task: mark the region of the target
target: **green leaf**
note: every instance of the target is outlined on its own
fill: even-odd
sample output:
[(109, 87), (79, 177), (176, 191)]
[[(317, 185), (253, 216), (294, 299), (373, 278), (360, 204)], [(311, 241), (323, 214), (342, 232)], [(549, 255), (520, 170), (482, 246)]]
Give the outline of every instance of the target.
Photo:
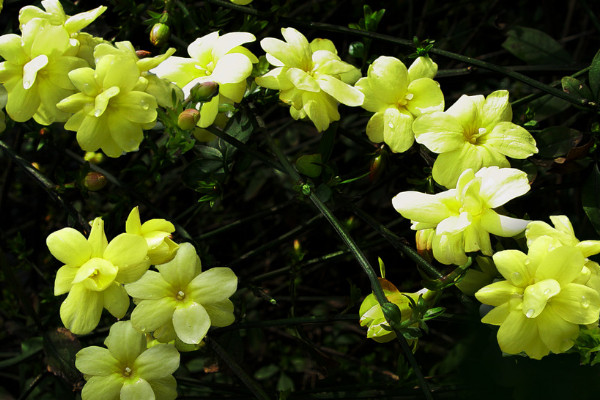
[(547, 34), (536, 29), (525, 27), (517, 26), (507, 32), (507, 38), (501, 46), (517, 57), (529, 64), (537, 65), (541, 64), (558, 65), (571, 64), (572, 60), (570, 56), (557, 41)]
[(561, 79), (561, 83), (562, 87), (565, 92), (573, 95), (581, 99), (585, 99), (590, 101), (594, 101), (595, 97), (593, 96), (591, 91), (586, 84), (582, 82), (575, 78), (568, 76), (566, 76)]
[(593, 168), (592, 172), (585, 182), (582, 189), (582, 204), (585, 212), (596, 231), (600, 234), (600, 172), (597, 163)]
[[(235, 113), (231, 119), (228, 122), (224, 130), (228, 134), (243, 143), (246, 143), (254, 130), (253, 119), (249, 117), (248, 113), (241, 109), (239, 112)], [(236, 147), (221, 139), (218, 139), (218, 147), (223, 154), (224, 161), (228, 163), (232, 160), (233, 154), (237, 151)]]
[(81, 373), (75, 368), (75, 355), (82, 347), (76, 336), (65, 328), (58, 328), (44, 336), (44, 348), (46, 355), (47, 369), (54, 374), (65, 379), (71, 383), (75, 383), (81, 380)]
[(318, 151), (322, 156), (322, 162), (325, 163), (328, 161), (332, 153), (334, 144), (335, 144), (335, 140), (337, 129), (337, 124), (331, 124), (329, 128), (322, 133), (320, 141), (318, 147)]
[(302, 174), (311, 178), (317, 178), (321, 174), (322, 170), (322, 155), (318, 153), (316, 154), (309, 154), (300, 156), (297, 160), (295, 164), (298, 171)]
[(254, 374), (254, 378), (258, 380), (264, 380), (269, 378), (278, 372), (279, 372), (279, 368), (278, 366), (274, 364), (270, 364), (270, 365), (265, 366), (258, 369)]
[(181, 177), (185, 185), (195, 190), (205, 192), (208, 181), (212, 186), (223, 179), (225, 175), (223, 155), (219, 150), (208, 146), (197, 146), (196, 148), (200, 155), (200, 158), (188, 164), (181, 174)]
[(535, 135), (536, 143), (539, 150), (539, 156), (545, 158), (553, 159), (559, 157), (567, 155), (570, 150), (578, 143), (582, 136), (582, 134), (577, 130), (562, 126), (553, 126), (545, 129)]
[(600, 49), (594, 57), (591, 63), (589, 73), (589, 84), (593, 95), (595, 100), (600, 100)]

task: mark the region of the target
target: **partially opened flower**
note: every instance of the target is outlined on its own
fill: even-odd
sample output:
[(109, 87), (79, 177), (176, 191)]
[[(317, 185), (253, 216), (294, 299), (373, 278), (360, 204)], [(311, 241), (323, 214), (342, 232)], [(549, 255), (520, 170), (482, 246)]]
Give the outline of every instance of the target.
[(172, 344), (156, 344), (152, 347), (148, 347), (145, 335), (134, 329), (130, 321), (121, 321), (112, 325), (108, 336), (104, 342), (106, 348), (94, 346), (84, 348), (76, 354), (75, 366), (84, 374), (86, 381), (81, 394), (83, 400), (153, 399), (160, 400), (174, 400), (177, 396), (176, 381), (172, 374), (179, 368), (180, 355)]
[(499, 90), (492, 93), (485, 98), (481, 95), (473, 96), (464, 95), (445, 112), (436, 112), (425, 114), (416, 119), (412, 127), (417, 141), (439, 155), (434, 163), (432, 174), (435, 181), (448, 188), (454, 188), (461, 173), (469, 167), (475, 171), (483, 167), (495, 166), (510, 167), (507, 157), (524, 159), (538, 152), (535, 141), (528, 131), (512, 122), (512, 110), (508, 99), (509, 95), (506, 90)]
[(414, 118), (422, 114), (444, 110), (444, 97), (438, 83), (432, 79), (437, 70), (437, 65), (428, 57), (419, 57), (414, 61), (409, 69), (399, 60), (393, 57), (381, 56), (374, 61), (369, 67), (367, 77), (362, 78), (354, 85), (366, 96), (362, 107), (368, 111), (375, 112), (367, 124), (366, 132), (370, 140), (377, 143), (385, 142), (393, 152), (404, 152), (414, 144), (414, 134), (412, 128)]
[(134, 207), (130, 213), (126, 222), (126, 233), (142, 236), (145, 239), (148, 246), (148, 256), (151, 264), (162, 264), (173, 259), (179, 246), (170, 239), (170, 235), (175, 231), (174, 225), (170, 222), (164, 219), (153, 219), (146, 221), (142, 225), (138, 207)]
[(77, 140), (83, 151), (95, 151), (100, 148), (108, 157), (118, 157), (125, 152), (137, 151), (143, 138), (143, 130), (152, 128), (156, 124), (157, 112), (157, 102), (154, 96), (145, 92), (149, 82), (141, 74), (135, 61), (128, 57), (109, 54), (104, 56), (97, 62), (96, 69), (80, 68), (69, 73), (69, 78), (80, 92), (61, 101), (57, 106), (60, 110), (73, 114), (65, 124), (65, 129), (77, 132)]
[[(396, 335), (387, 322), (380, 305), (373, 293), (367, 295), (361, 304), (359, 312), (360, 316), (360, 326), (368, 326), (367, 333), (367, 338), (371, 338), (377, 342), (382, 343), (388, 342), (396, 338)], [(398, 290), (394, 284), (383, 278), (378, 278), (387, 299), (398, 306), (401, 312), (402, 321), (410, 320), (412, 315), (412, 311), (410, 299), (416, 302), (421, 294), (425, 297), (429, 296), (431, 292), (427, 288), (414, 293), (403, 293)]]
[(93, 330), (99, 322), (102, 310), (105, 307), (115, 318), (123, 318), (129, 306), (129, 298), (122, 284), (134, 281), (144, 274), (150, 264), (146, 256), (147, 248), (146, 242), (142, 237), (125, 233), (117, 236), (109, 244), (104, 233), (104, 225), (101, 218), (96, 218), (93, 222), (88, 240), (79, 232), (72, 228), (64, 228), (49, 235), (46, 242), (51, 254), (64, 264), (57, 272), (54, 290), (54, 295), (68, 294), (60, 309), (61, 320), (65, 326), (75, 334), (84, 334)]
[(483, 303), (495, 307), (483, 317), (482, 322), (500, 326), (497, 337), (500, 348), (503, 352), (510, 354), (526, 353), (531, 358), (540, 359), (550, 353), (563, 353), (572, 347), (579, 333), (580, 325), (597, 324), (600, 311), (600, 296), (596, 290), (577, 282), (580, 278), (586, 261), (579, 249), (569, 246), (554, 247), (552, 238), (544, 235), (530, 243), (528, 255), (516, 250), (506, 250), (495, 253), (493, 257), (496, 267), (505, 279), (491, 284), (479, 290), (474, 296)]
[(351, 86), (360, 76), (360, 71), (355, 67), (341, 60), (332, 42), (325, 39), (315, 39), (309, 44), (305, 36), (293, 28), (282, 28), (281, 31), (285, 41), (273, 38), (265, 38), (260, 43), (270, 64), (276, 67), (264, 75), (256, 78), (256, 83), (261, 86), (280, 91), (279, 99), (290, 106), (290, 114), (295, 119), (301, 119), (307, 117), (314, 123), (318, 131), (323, 131), (327, 129), (331, 122), (339, 120), (338, 102), (349, 106), (361, 106), (365, 97), (358, 89)]
[(131, 316), (132, 324), (141, 332), (153, 332), (154, 337), (163, 343), (178, 339), (185, 343), (196, 344), (201, 342), (211, 325), (219, 327), (229, 325), (234, 322), (233, 304), (229, 299), (237, 289), (237, 277), (231, 269), (219, 267), (202, 272), (200, 260), (192, 244), (182, 243), (175, 257), (169, 262), (156, 267), (159, 272), (148, 271), (139, 281), (126, 285), (126, 290), (135, 300), (137, 305)]
[(435, 229), (431, 244), (434, 257), (443, 264), (456, 264), (461, 265), (467, 262), (466, 252), (482, 251), (486, 255), (493, 255), (489, 234), (505, 237), (511, 237), (523, 231), (527, 225), (527, 221), (498, 214), (494, 209), (503, 205), (510, 200), (526, 193), (530, 188), (526, 174), (520, 170), (508, 168), (489, 167), (483, 168), (476, 173), (469, 169), (463, 172), (458, 180), (457, 187), (438, 194), (427, 194), (413, 191), (401, 192), (392, 199), (393, 207), (404, 217), (411, 220), (413, 230)]
[(259, 61), (256, 57), (242, 45), (256, 40), (253, 34), (245, 32), (232, 32), (220, 36), (218, 32), (214, 32), (197, 39), (188, 46), (188, 52), (191, 58), (185, 58), (172, 56), (150, 71), (160, 77), (165, 78), (173, 82), (182, 89), (186, 98), (190, 97), (190, 92), (196, 85), (208, 82), (214, 82), (219, 85), (218, 94), (209, 101), (202, 104), (200, 108), (201, 117), (197, 125), (204, 129), (213, 124), (219, 112), (219, 105), (229, 102), (237, 103), (241, 101), (246, 90), (246, 80), (252, 72), (252, 64)]
[(22, 36), (11, 34), (0, 36), (0, 55), (5, 61), (0, 64), (0, 81), (8, 92), (6, 111), (10, 118), (17, 122), (25, 122), (33, 117), (37, 122), (43, 125), (48, 125), (56, 121), (66, 121), (70, 114), (57, 108), (57, 103), (75, 92), (75, 87), (68, 78), (69, 72), (75, 69), (87, 66), (86, 60), (76, 57), (78, 46), (71, 43), (67, 30), (62, 26), (53, 25), (45, 19), (34, 18), (24, 25)]

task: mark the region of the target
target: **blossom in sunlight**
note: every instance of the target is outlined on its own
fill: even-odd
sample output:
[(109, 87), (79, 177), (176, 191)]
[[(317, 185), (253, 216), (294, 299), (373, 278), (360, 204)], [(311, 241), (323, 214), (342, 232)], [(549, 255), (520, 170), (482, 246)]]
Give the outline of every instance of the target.
[(77, 369), (83, 373), (86, 381), (81, 394), (83, 400), (151, 399), (162, 400), (174, 400), (177, 396), (176, 381), (172, 374), (178, 369), (180, 361), (180, 354), (172, 344), (156, 344), (150, 347), (144, 334), (136, 330), (129, 321), (121, 321), (112, 325), (108, 336), (104, 342), (106, 347), (92, 346), (84, 348), (76, 354), (75, 365)]
[(511, 237), (523, 231), (527, 225), (527, 221), (498, 214), (494, 209), (503, 205), (510, 200), (526, 193), (530, 188), (526, 174), (520, 170), (508, 168), (489, 167), (480, 169), (476, 174), (471, 168), (463, 172), (458, 180), (457, 187), (437, 194), (427, 194), (413, 191), (401, 192), (392, 199), (393, 207), (404, 217), (411, 220), (413, 230), (436, 229), (431, 242), (434, 258), (444, 264), (454, 264), (461, 265), (467, 262), (466, 252), (482, 251), (484, 255), (492, 255), (493, 251), (491, 245), (489, 234), (505, 237)]
[(496, 282), (482, 288), (475, 295), (478, 301), (495, 307), (483, 317), (482, 322), (500, 326), (497, 337), (500, 348), (503, 352), (510, 354), (526, 353), (531, 358), (540, 359), (550, 353), (563, 353), (572, 347), (580, 329), (579, 325), (597, 324), (600, 310), (600, 296), (596, 290), (579, 283), (586, 260), (579, 249), (568, 245), (554, 247), (552, 237), (543, 236), (530, 243), (528, 255), (516, 250), (506, 250), (495, 253), (493, 259), (498, 270), (505, 280)]
[(118, 57), (128, 58), (135, 62), (140, 72), (141, 77), (147, 80), (148, 84), (145, 91), (155, 97), (159, 106), (166, 107), (173, 107), (173, 96), (172, 92), (175, 91), (176, 96), (180, 101), (183, 100), (183, 94), (179, 88), (167, 80), (159, 77), (149, 71), (157, 67), (175, 52), (175, 48), (169, 48), (165, 53), (152, 57), (139, 58), (133, 45), (128, 41), (116, 42), (114, 45), (106, 43), (97, 45), (94, 50), (94, 55), (98, 60), (107, 55), (112, 55)]
[(83, 59), (76, 57), (78, 46), (74, 46), (69, 39), (69, 34), (63, 26), (56, 26), (51, 24), (45, 19), (34, 18), (24, 25), (22, 35), (8, 34), (0, 36), (0, 55), (5, 61), (0, 63), (0, 81), (8, 92), (6, 111), (10, 118), (18, 122), (24, 122), (33, 117), (39, 124), (48, 125), (55, 121), (64, 121), (68, 118), (69, 114), (56, 108), (58, 102), (75, 92), (75, 88), (68, 77), (68, 73), (73, 70), (88, 65)]
[[(381, 306), (373, 293), (367, 295), (361, 304), (359, 312), (361, 326), (367, 326), (367, 338), (371, 338), (377, 342), (382, 343), (388, 342), (396, 338), (395, 332), (391, 329), (384, 316)], [(420, 295), (426, 296), (430, 292), (427, 288), (414, 293), (402, 293), (389, 281), (383, 278), (378, 278), (387, 299), (398, 306), (401, 312), (401, 317), (402, 321), (410, 320), (412, 313), (409, 297), (416, 303)]]
[[(580, 241), (576, 237), (571, 223), (568, 217), (563, 215), (549, 216), (554, 228), (548, 224), (542, 221), (533, 221), (529, 223), (525, 232), (528, 246), (534, 241), (541, 237), (548, 237), (553, 239), (553, 246), (558, 247), (562, 245), (573, 246), (581, 251), (582, 256), (586, 258), (600, 253), (600, 240), (588, 240)], [(600, 293), (600, 266), (597, 262), (587, 259), (580, 279), (577, 283), (581, 283), (593, 288)]]
[(100, 16), (108, 8), (105, 6), (100, 6), (94, 9), (71, 16), (66, 15), (62, 6), (58, 0), (43, 0), (41, 3), (45, 10), (43, 10), (35, 6), (26, 6), (22, 8), (19, 13), (19, 21), (21, 28), (30, 21), (35, 18), (45, 19), (54, 26), (63, 26), (71, 36), (87, 26)]
[(143, 332), (153, 332), (153, 336), (161, 342), (167, 342), (177, 339), (189, 344), (197, 344), (201, 342), (211, 325), (219, 327), (230, 325), (234, 321), (233, 304), (229, 299), (237, 290), (237, 277), (230, 268), (218, 267), (202, 272), (200, 260), (191, 244), (183, 242), (172, 260), (156, 267), (158, 272), (148, 270), (141, 279), (125, 286), (129, 295), (133, 297), (137, 305), (130, 317), (135, 328)]
[(414, 142), (414, 134), (412, 128), (414, 118), (426, 113), (444, 110), (444, 97), (438, 83), (432, 79), (437, 71), (437, 65), (428, 57), (419, 57), (414, 61), (409, 69), (399, 60), (393, 57), (381, 56), (374, 61), (369, 67), (367, 77), (361, 78), (355, 85), (365, 96), (362, 107), (368, 111), (375, 112), (367, 124), (366, 132), (370, 140), (377, 143), (385, 142), (393, 152), (403, 152), (410, 148)]
[(126, 233), (140, 235), (145, 239), (148, 246), (148, 256), (152, 265), (161, 264), (172, 260), (176, 253), (179, 246), (170, 239), (170, 235), (175, 231), (174, 225), (170, 222), (164, 219), (152, 219), (147, 221), (142, 224), (140, 218), (138, 207), (134, 207), (130, 213), (126, 222)]
[(123, 318), (129, 306), (129, 297), (121, 284), (136, 281), (149, 267), (146, 242), (141, 236), (124, 233), (115, 237), (109, 244), (104, 233), (104, 224), (102, 218), (96, 218), (92, 223), (91, 231), (87, 239), (79, 232), (72, 228), (64, 228), (49, 235), (46, 242), (51, 254), (64, 264), (57, 272), (54, 289), (54, 295), (68, 294), (60, 309), (61, 320), (65, 326), (75, 334), (84, 334), (93, 330), (98, 325), (103, 307), (117, 318)]
[(432, 173), (435, 181), (448, 188), (454, 188), (461, 173), (469, 167), (475, 171), (481, 168), (491, 166), (510, 167), (506, 157), (524, 159), (538, 152), (535, 141), (528, 131), (512, 122), (512, 110), (508, 99), (509, 95), (506, 90), (499, 90), (492, 93), (485, 98), (481, 95), (473, 96), (464, 95), (453, 105), (444, 112), (435, 112), (422, 115), (415, 120), (412, 127), (415, 134), (416, 141), (439, 155), (434, 164)]
[(218, 95), (214, 96), (210, 101), (202, 103), (200, 107), (201, 115), (198, 126), (205, 128), (213, 124), (219, 112), (219, 105), (232, 102), (236, 103), (241, 101), (246, 90), (246, 80), (252, 72), (252, 64), (258, 62), (257, 58), (242, 45), (256, 40), (253, 34), (245, 32), (231, 32), (220, 36), (218, 32), (214, 32), (197, 39), (188, 46), (188, 53), (191, 58), (185, 58), (172, 56), (150, 71), (158, 76), (169, 80), (182, 88), (186, 98), (190, 97), (190, 93), (195, 86), (207, 82), (216, 82), (219, 86)]
[(293, 28), (282, 28), (281, 31), (285, 41), (273, 38), (266, 38), (260, 41), (261, 46), (266, 53), (266, 58), (275, 68), (264, 75), (256, 78), (256, 83), (261, 86), (280, 91), (279, 99), (290, 106), (290, 114), (296, 120), (308, 117), (314, 124), (319, 132), (327, 129), (331, 122), (339, 121), (338, 102), (350, 106), (359, 106), (363, 104), (364, 96), (362, 92), (351, 85), (360, 77), (360, 71), (355, 67), (341, 60), (333, 43), (326, 39), (316, 39), (309, 43), (304, 35)]
[(149, 82), (141, 76), (137, 65), (131, 58), (108, 54), (99, 59), (95, 70), (90, 68), (80, 68), (69, 73), (69, 77), (79, 92), (61, 101), (57, 106), (61, 110), (73, 114), (65, 124), (65, 129), (77, 132), (77, 140), (83, 151), (95, 151), (100, 148), (108, 157), (119, 157), (125, 152), (137, 151), (143, 138), (143, 130), (152, 128), (156, 124), (157, 112), (157, 102), (155, 97), (145, 91)]

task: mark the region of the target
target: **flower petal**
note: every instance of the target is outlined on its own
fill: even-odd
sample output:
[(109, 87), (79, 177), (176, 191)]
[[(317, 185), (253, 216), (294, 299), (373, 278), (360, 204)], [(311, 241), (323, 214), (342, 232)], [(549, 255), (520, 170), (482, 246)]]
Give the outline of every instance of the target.
[(442, 112), (444, 108), (444, 97), (442, 92), (438, 83), (428, 78), (423, 78), (412, 81), (408, 86), (407, 95), (411, 97), (406, 106), (407, 110), (411, 112), (416, 117), (422, 114), (436, 112)]
[(65, 265), (57, 271), (57, 274), (55, 280), (54, 291), (54, 295), (57, 296), (69, 292), (72, 286), (75, 277), (78, 271), (78, 267), (74, 267), (67, 265)]
[(524, 159), (538, 152), (535, 140), (529, 132), (523, 128), (511, 122), (500, 122), (493, 127), (493, 129), (478, 140), (478, 144), (485, 144), (500, 153), (511, 158)]
[(502, 351), (509, 354), (518, 354), (523, 351), (530, 357), (536, 359), (540, 359), (549, 353), (547, 346), (540, 340), (538, 331), (537, 322), (533, 319), (529, 319), (523, 314), (521, 310), (513, 310), (508, 315), (498, 330), (497, 337), (499, 345)]
[(414, 132), (416, 141), (421, 144), (425, 145), (430, 151), (437, 153), (444, 153), (458, 150), (465, 146), (466, 142), (463, 132), (463, 128), (453, 116), (442, 112), (434, 112), (429, 114), (425, 114), (415, 119), (412, 128)]
[(192, 291), (193, 301), (203, 304), (208, 304), (218, 302), (226, 299), (233, 295), (237, 289), (237, 277), (233, 271), (229, 268), (223, 267), (215, 267), (201, 273), (190, 282), (189, 287)]
[(481, 322), (486, 323), (492, 325), (500, 326), (506, 319), (510, 311), (510, 303), (504, 303), (490, 310), (481, 320)]
[(547, 252), (547, 254), (536, 270), (535, 277), (536, 282), (548, 279), (553, 279), (557, 281), (562, 285), (566, 285), (570, 283), (580, 274), (585, 263), (585, 259), (579, 250), (570, 246), (562, 246)]
[(103, 297), (101, 292), (92, 291), (87, 289), (83, 284), (75, 284), (71, 289), (69, 294), (60, 307), (60, 316), (65, 327), (75, 334), (85, 334), (90, 332), (95, 329), (99, 322), (103, 307)]
[(211, 324), (210, 318), (204, 307), (198, 303), (192, 302), (187, 305), (178, 307), (173, 314), (173, 325), (179, 339), (183, 342), (189, 344), (199, 344), (205, 336)]
[(502, 281), (498, 281), (484, 287), (475, 293), (475, 296), (480, 302), (497, 307), (509, 302), (512, 298), (519, 298), (523, 293), (523, 288), (515, 286), (509, 281), (504, 280)]
[(137, 400), (141, 399), (150, 400), (155, 400), (155, 395), (149, 383), (144, 379), (140, 378), (134, 381), (126, 380), (123, 385), (120, 392), (120, 400)]
[(437, 225), (438, 223), (452, 215), (449, 209), (441, 200), (439, 195), (434, 195), (411, 191), (398, 193), (392, 200), (393, 207), (405, 218), (415, 221), (429, 223)]
[(75, 266), (80, 266), (90, 259), (92, 251), (91, 246), (83, 235), (73, 228), (65, 228), (52, 233), (46, 238), (46, 243), (52, 255), (57, 259), (66, 265)]
[(392, 152), (399, 153), (408, 150), (414, 142), (414, 135), (412, 129), (413, 117), (406, 111), (392, 107), (385, 110), (383, 117), (383, 123), (384, 141), (390, 148)]
[(207, 312), (210, 318), (211, 325), (218, 327), (222, 327), (230, 325), (235, 321), (234, 310), (234, 306), (230, 299), (226, 299), (221, 301), (208, 303), (203, 305)]
[(81, 397), (87, 400), (94, 400), (119, 399), (119, 394), (123, 384), (123, 378), (119, 373), (106, 376), (92, 376), (86, 383), (82, 390)]
[(175, 372), (179, 366), (180, 357), (178, 352), (172, 344), (158, 344), (146, 350), (138, 356), (134, 363), (134, 370), (144, 379), (149, 380), (162, 378)]
[(146, 257), (147, 251), (147, 245), (143, 237), (126, 233), (122, 233), (116, 237), (109, 243), (104, 252), (104, 258), (112, 262), (116, 266), (120, 268), (126, 268), (127, 266), (139, 263)]
[(506, 237), (512, 237), (524, 231), (529, 221), (505, 216), (497, 213), (493, 210), (489, 209), (485, 209), (481, 216), (481, 226), (487, 231), (497, 236)]
[(201, 268), (201, 262), (194, 247), (189, 243), (182, 243), (180, 246), (174, 259), (167, 263), (157, 266), (158, 269), (163, 279), (171, 285), (172, 287), (180, 290), (187, 287), (200, 272)]
[(528, 267), (529, 261), (527, 255), (517, 250), (505, 250), (494, 253), (493, 257), (494, 263), (498, 271), (509, 282), (513, 285), (522, 288), (524, 288), (532, 282), (534, 272)]
[(142, 332), (152, 332), (168, 322), (172, 317), (176, 307), (177, 303), (173, 297), (166, 297), (155, 300), (141, 300), (136, 306), (131, 315), (131, 322), (135, 328)]
[(359, 90), (354, 87), (347, 84), (338, 79), (337, 79), (330, 75), (321, 75), (317, 80), (318, 84), (322, 90), (330, 95), (341, 103), (350, 106), (354, 107), (362, 105), (364, 100), (364, 94)]
[(588, 324), (597, 323), (599, 317), (600, 307), (600, 296), (597, 291), (589, 287), (583, 285), (572, 283), (561, 286), (561, 292), (551, 299), (551, 304), (554, 311), (562, 318), (570, 323), (583, 325)]
[(128, 294), (133, 297), (139, 299), (143, 299), (156, 300), (165, 297), (167, 297), (173, 293), (173, 289), (170, 284), (165, 281), (160, 273), (153, 271), (147, 271), (140, 279), (132, 283), (126, 284), (125, 288)]
[(127, 293), (122, 285), (115, 282), (107, 288), (103, 293), (103, 304), (106, 309), (115, 317), (119, 319), (124, 317), (129, 307), (130, 302), (129, 297)]
[(107, 376), (119, 371), (119, 361), (113, 357), (108, 349), (96, 346), (92, 346), (81, 349), (76, 355), (75, 364), (78, 370), (87, 375)]
[(555, 353), (563, 353), (572, 347), (579, 333), (579, 326), (564, 320), (554, 310), (551, 302), (546, 305), (544, 310), (536, 319), (538, 326), (538, 331), (541, 339), (550, 350)]
[(492, 129), (499, 123), (505, 121), (511, 122), (512, 118), (512, 110), (509, 101), (509, 94), (507, 90), (497, 90), (488, 95), (483, 103), (481, 117), (481, 127), (488, 129)]
[(123, 365), (133, 365), (134, 362), (139, 355), (146, 350), (147, 342), (144, 334), (136, 330), (130, 321), (120, 321), (113, 324), (110, 328), (109, 334), (104, 342), (113, 357), (119, 361)]
[(252, 63), (248, 57), (239, 53), (230, 53), (232, 54), (227, 54), (217, 61), (216, 65), (210, 77), (211, 80), (220, 84), (233, 83), (237, 83), (246, 79), (252, 71)]

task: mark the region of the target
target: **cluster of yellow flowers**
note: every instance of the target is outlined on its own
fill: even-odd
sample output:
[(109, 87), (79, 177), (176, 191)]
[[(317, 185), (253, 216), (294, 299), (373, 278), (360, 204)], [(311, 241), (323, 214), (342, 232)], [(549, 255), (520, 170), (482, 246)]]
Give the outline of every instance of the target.
[[(202, 272), (200, 260), (193, 246), (188, 243), (177, 244), (169, 238), (175, 230), (173, 224), (163, 219), (154, 219), (141, 223), (138, 207), (130, 212), (125, 225), (125, 232), (108, 242), (104, 232), (104, 223), (100, 217), (91, 222), (91, 230), (87, 239), (75, 229), (65, 228), (48, 235), (47, 245), (52, 255), (64, 264), (57, 272), (54, 295), (68, 294), (60, 309), (60, 316), (65, 326), (74, 334), (87, 334), (97, 327), (104, 307), (117, 319), (123, 318), (129, 309), (131, 295), (136, 305), (129, 321), (114, 324), (105, 343), (111, 352), (98, 348), (84, 348), (77, 356), (77, 366), (85, 374), (88, 381), (83, 392), (83, 398), (91, 398), (98, 385), (106, 385), (126, 398), (152, 398), (146, 394), (151, 390), (159, 390), (163, 399), (176, 398), (175, 381), (171, 375), (177, 368), (179, 356), (175, 348), (192, 349), (202, 341), (211, 325), (218, 326), (230, 325), (234, 321), (233, 304), (229, 299), (237, 289), (237, 277), (230, 268), (213, 268)], [(146, 333), (158, 342), (175, 344), (155, 346), (147, 350)], [(159, 273), (148, 269), (154, 264)]]
[[(497, 326), (500, 349), (512, 355), (522, 352), (536, 360), (550, 353), (563, 353), (572, 347), (582, 325), (597, 325), (600, 308), (600, 266), (587, 258), (600, 252), (600, 241), (577, 241), (567, 216), (551, 216), (554, 227), (540, 221), (528, 221), (507, 216), (501, 206), (531, 190), (524, 171), (512, 168), (507, 158), (524, 159), (538, 152), (535, 141), (526, 129), (513, 123), (508, 91), (502, 89), (487, 95), (462, 96), (447, 110), (440, 85), (434, 80), (438, 67), (428, 56), (418, 56), (409, 67), (395, 57), (381, 56), (371, 63), (364, 78), (358, 68), (342, 60), (330, 39), (308, 39), (293, 27), (280, 29), (284, 40), (266, 37), (259, 42), (272, 69), (255, 79), (257, 86), (278, 91), (281, 102), (288, 105), (292, 119), (309, 119), (320, 132), (341, 118), (337, 106), (361, 107), (372, 114), (366, 126), (366, 134), (373, 143), (385, 143), (394, 154), (406, 151), (416, 142), (438, 155), (432, 169), (432, 179), (447, 190), (434, 194), (405, 191), (392, 198), (393, 207), (412, 223), (420, 250), (431, 251), (434, 259), (445, 265), (465, 265), (476, 251), (491, 257), (503, 279), (474, 289), (477, 300), (494, 307), (481, 321)], [(43, 9), (26, 5), (19, 15), (21, 35), (11, 34), (0, 36), (0, 106), (14, 122), (23, 122), (32, 118), (42, 126), (62, 121), (66, 130), (75, 131), (81, 149), (90, 152), (100, 149), (111, 158), (139, 149), (145, 131), (155, 126), (159, 107), (174, 107), (173, 100), (189, 105), (198, 116), (191, 125), (199, 130), (222, 122), (231, 106), (243, 100), (257, 57), (243, 46), (256, 40), (250, 32), (210, 33), (193, 41), (187, 48), (189, 58), (174, 56), (174, 48), (159, 56), (140, 59), (131, 42), (110, 43), (80, 31), (106, 11), (104, 6), (73, 16), (67, 16), (58, 0), (43, 0)], [(101, 217), (93, 220), (88, 238), (72, 228), (63, 228), (47, 237), (49, 251), (64, 264), (57, 272), (54, 295), (68, 294), (59, 311), (63, 324), (75, 334), (89, 333), (98, 325), (104, 308), (117, 319), (125, 317), (133, 296), (135, 305), (130, 321), (114, 323), (105, 343), (108, 349), (96, 347), (83, 349), (77, 356), (77, 366), (89, 379), (82, 393), (85, 400), (99, 387), (124, 398), (175, 398), (173, 373), (180, 360), (172, 341), (181, 348), (200, 344), (211, 325), (223, 327), (234, 322), (232, 297), (237, 287), (237, 278), (230, 268), (214, 268), (203, 272), (194, 247), (188, 243), (177, 244), (169, 238), (176, 228), (164, 219), (153, 219), (142, 224), (137, 207), (128, 216), (125, 232), (108, 242)], [(360, 307), (361, 325), (368, 327), (367, 336), (383, 343), (395, 337), (373, 295), (368, 295)], [(411, 318), (411, 300), (434, 297), (426, 290), (403, 295), (392, 283), (381, 279), (388, 299), (400, 307), (403, 322)], [(513, 249), (494, 253), (491, 235), (511, 238), (524, 232), (527, 239), (528, 254)], [(163, 344), (148, 347), (146, 334)], [(5, 128), (5, 114), (0, 111), (0, 132)], [(247, 4), (252, 0), (231, 0), (237, 4)]]

